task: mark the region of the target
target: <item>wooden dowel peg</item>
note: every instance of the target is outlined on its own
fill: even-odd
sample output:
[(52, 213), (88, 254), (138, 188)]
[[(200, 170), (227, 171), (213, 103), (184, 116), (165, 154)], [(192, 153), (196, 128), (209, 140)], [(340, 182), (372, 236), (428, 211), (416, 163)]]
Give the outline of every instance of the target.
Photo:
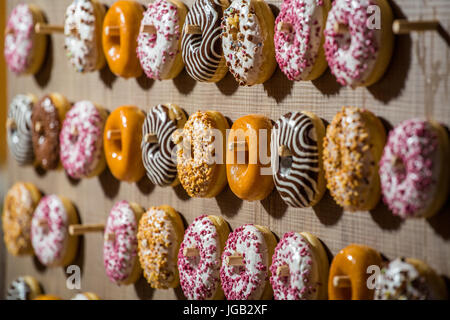
[(107, 241), (111, 241), (109, 242), (115, 241), (116, 235), (115, 237), (115, 233), (107, 233), (104, 235), (104, 239)]
[(177, 145), (178, 144), (182, 142), (183, 140), (183, 134), (179, 131), (175, 131), (172, 135), (172, 139), (173, 143)]
[(244, 258), (240, 255), (230, 255), (232, 256), (228, 256), (227, 260), (227, 264), (230, 266), (244, 266), (243, 259)]
[(145, 135), (144, 140), (147, 143), (156, 143), (158, 142), (158, 138), (157, 138), (156, 134), (152, 133), (149, 133)]
[(40, 133), (42, 133), (43, 127), (42, 123), (39, 121), (38, 120), (35, 124), (34, 128), (35, 132)]
[(60, 33), (64, 33), (64, 26), (54, 25), (47, 24), (43, 23), (36, 23), (35, 28), (35, 32), (38, 34), (45, 34)]
[(91, 224), (89, 225), (70, 225), (69, 228), (69, 234), (73, 236), (81, 235), (85, 233), (96, 232), (102, 232), (104, 229), (104, 224)]
[(6, 28), (5, 31), (5, 36), (9, 34), (13, 34), (14, 32), (14, 30), (10, 28)]
[(185, 34), (202, 34), (202, 31), (200, 26), (196, 25), (186, 25), (185, 29), (184, 30)]
[(427, 31), (434, 31), (438, 30), (439, 26), (439, 21), (435, 20), (421, 21), (409, 21), (405, 19), (397, 19), (399, 20), (394, 20), (392, 27), (394, 34), (407, 34), (414, 31), (420, 32)]
[(7, 128), (10, 130), (15, 130), (17, 127), (17, 125), (14, 119), (10, 118), (8, 118), (6, 124)]
[(121, 138), (121, 130), (117, 129), (107, 130), (107, 139), (110, 140), (120, 140)]
[(276, 271), (277, 276), (282, 277), (288, 277), (290, 274), (290, 270), (288, 265), (282, 265), (278, 267)]
[(105, 34), (108, 36), (120, 36), (120, 27), (118, 26), (107, 26), (105, 29)]
[(350, 278), (351, 277), (344, 275), (340, 276), (335, 276), (333, 279), (333, 286), (339, 288), (347, 288), (351, 287), (351, 283)]
[(278, 150), (278, 153), (280, 157), (287, 157), (292, 156), (292, 153), (288, 147), (284, 145), (281, 145)]
[(70, 130), (71, 135), (76, 136), (80, 135), (79, 134), (78, 130), (76, 126), (72, 126)]
[(288, 33), (292, 31), (292, 25), (290, 23), (282, 22), (283, 21), (279, 22), (277, 26), (278, 30), (279, 31), (283, 32)]
[(245, 140), (241, 140), (243, 141), (235, 141), (230, 143), (229, 146), (229, 150), (231, 151), (235, 150), (239, 152), (247, 151), (248, 150), (248, 146)]
[(153, 25), (144, 25), (143, 28), (143, 32), (145, 33), (152, 34), (156, 34), (157, 32), (156, 27)]
[(185, 247), (183, 250), (183, 255), (187, 257), (195, 257), (199, 255), (199, 250), (197, 248), (193, 247)]
[(349, 33), (349, 28), (347, 24), (337, 23), (333, 26), (334, 31), (339, 34)]
[(48, 225), (48, 224), (47, 220), (43, 219), (39, 219), (41, 220), (38, 220), (38, 225), (41, 227), (47, 227)]

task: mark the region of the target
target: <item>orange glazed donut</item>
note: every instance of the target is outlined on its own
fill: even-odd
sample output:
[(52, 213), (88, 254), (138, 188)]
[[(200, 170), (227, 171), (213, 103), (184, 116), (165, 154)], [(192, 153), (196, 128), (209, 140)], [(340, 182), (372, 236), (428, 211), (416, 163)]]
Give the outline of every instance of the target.
[[(272, 173), (270, 169), (270, 148), (272, 124), (270, 119), (262, 115), (254, 114), (242, 117), (236, 120), (231, 129), (228, 139), (226, 163), (228, 183), (233, 193), (240, 198), (246, 200), (261, 200), (265, 198), (270, 194), (274, 187)], [(263, 141), (260, 136), (260, 132), (266, 132), (266, 137)], [(267, 156), (265, 161), (261, 161), (260, 154)], [(260, 150), (260, 143), (266, 150)], [(262, 172), (265, 168), (268, 172)]]
[(106, 122), (104, 132), (104, 147), (107, 164), (113, 176), (120, 180), (128, 182), (136, 182), (140, 180), (146, 172), (141, 160), (141, 152), (140, 145), (142, 138), (142, 126), (145, 119), (145, 114), (138, 108), (134, 106), (121, 106), (111, 113)]
[(140, 26), (140, 22), (143, 18), (144, 8), (140, 3), (133, 1), (118, 1), (109, 8), (104, 20), (102, 40), (104, 53), (109, 66), (112, 72), (117, 75), (125, 78), (138, 77), (142, 74), (142, 69), (136, 53), (137, 47), (137, 38), (139, 34)]
[(351, 244), (339, 252), (334, 258), (331, 265), (329, 275), (328, 288), (329, 300), (372, 300), (374, 296), (374, 289), (368, 289), (367, 280), (370, 274), (367, 270), (369, 266), (375, 265), (380, 267), (382, 263), (382, 259), (379, 252), (367, 246), (355, 244)]

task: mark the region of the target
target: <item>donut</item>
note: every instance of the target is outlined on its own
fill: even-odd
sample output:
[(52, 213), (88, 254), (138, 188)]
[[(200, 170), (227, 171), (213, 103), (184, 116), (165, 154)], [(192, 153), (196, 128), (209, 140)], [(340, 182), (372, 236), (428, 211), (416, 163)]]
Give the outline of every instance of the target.
[(106, 122), (104, 132), (104, 150), (107, 164), (111, 172), (116, 179), (125, 181), (130, 183), (139, 181), (145, 175), (145, 169), (142, 163), (142, 158), (140, 145), (142, 138), (142, 128), (145, 118), (145, 114), (138, 108), (134, 106), (123, 106), (114, 110), (109, 116)]
[[(270, 159), (270, 144), (272, 124), (270, 119), (262, 115), (252, 114), (237, 119), (232, 126), (228, 136), (228, 141), (226, 159), (227, 178), (230, 188), (237, 197), (246, 200), (263, 200), (272, 192), (274, 185), (272, 175)], [(260, 132), (264, 132), (265, 137), (260, 136)]]
[(316, 205), (322, 197), (326, 189), (326, 182), (324, 176), (322, 159), (323, 153), (323, 147), (322, 142), (325, 135), (325, 127), (321, 119), (313, 113), (304, 111), (302, 112), (290, 112), (284, 115), (275, 123), (272, 131), (271, 148), (272, 165), (274, 169), (274, 173), (273, 177), (275, 185), (281, 197), (289, 206), (301, 208)]
[(324, 40), (324, 36), (323, 32), (325, 28), (328, 13), (331, 6), (330, 0), (284, 0), (281, 6), (280, 12), (275, 21), (275, 32), (274, 37), (275, 53), (276, 59), (281, 70), (287, 77), (291, 81), (302, 81), (315, 80), (321, 76), (327, 67), (323, 46)]
[(270, 280), (274, 293), (275, 300), (327, 300), (327, 285), (329, 264), (327, 255), (325, 250), (319, 239), (307, 232), (300, 233), (288, 232), (282, 238), (275, 249), (270, 269), (272, 275)]
[(379, 173), (381, 181), (383, 200), (394, 214), (404, 219), (415, 217), (431, 217), (437, 213), (447, 199), (449, 187), (449, 174), (448, 163), (450, 162), (449, 141), (447, 133), (443, 127), (434, 121), (427, 121), (419, 119), (411, 119), (401, 123), (390, 132), (380, 163)]
[(106, 7), (96, 0), (74, 0), (67, 8), (65, 14), (64, 35), (65, 33), (65, 46), (66, 54), (75, 70), (79, 72), (92, 72), (103, 68), (106, 62), (102, 47), (102, 32), (103, 20), (106, 13)]
[(330, 300), (372, 300), (374, 296), (374, 290), (368, 288), (367, 281), (371, 273), (367, 273), (368, 266), (376, 266), (381, 267), (382, 259), (379, 252), (367, 246), (355, 244), (351, 244), (340, 251), (334, 258), (330, 267), (328, 285), (328, 294)]
[(400, 257), (390, 262), (383, 268), (376, 281), (375, 300), (447, 300), (447, 292), (444, 280), (429, 266), (424, 262), (416, 259)]
[(138, 244), (137, 235), (139, 219), (144, 211), (138, 204), (125, 201), (119, 201), (114, 205), (109, 214), (105, 228), (104, 234), (103, 257), (104, 265), (107, 275), (111, 282), (120, 285), (127, 285), (135, 283), (141, 275), (141, 269), (138, 258)]
[(47, 44), (47, 36), (35, 33), (35, 23), (45, 23), (44, 15), (40, 8), (33, 4), (19, 4), (13, 10), (9, 16), (5, 29), (4, 48), (4, 52), (5, 60), (9, 70), (19, 75), (26, 74), (36, 74), (43, 64), (46, 52)]
[(41, 198), (41, 194), (37, 187), (31, 183), (23, 182), (16, 182), (7, 193), (4, 200), (2, 219), (3, 236), (6, 248), (13, 256), (28, 255), (33, 255), (33, 248), (31, 242), (31, 222), (33, 213)]
[(81, 101), (74, 104), (72, 108), (67, 113), (60, 134), (60, 154), (61, 162), (68, 175), (75, 179), (87, 178), (99, 175), (104, 169), (106, 164), (103, 149), (103, 131), (107, 116), (107, 111), (100, 107), (89, 101)]
[(187, 12), (186, 6), (180, 0), (156, 0), (155, 2), (150, 3), (141, 23), (140, 32), (137, 40), (138, 42), (137, 53), (141, 66), (147, 77), (157, 80), (162, 80), (173, 79), (181, 72), (184, 67), (181, 51), (181, 34)]
[(228, 67), (230, 71), (241, 86), (250, 86), (263, 83), (271, 77), (276, 67), (275, 53), (273, 40), (274, 36), (274, 17), (271, 9), (264, 0), (234, 0), (231, 4), (224, 12), (221, 28), (222, 28), (222, 41), (223, 53)]
[(31, 118), (32, 126), (32, 138), (34, 154), (37, 162), (43, 169), (48, 170), (58, 169), (60, 164), (59, 149), (60, 151), (59, 135), (66, 113), (70, 108), (70, 104), (63, 95), (57, 93), (53, 93), (45, 96), (33, 107)]
[(217, 82), (223, 78), (228, 71), (223, 54), (221, 38), (221, 20), (223, 16), (223, 12), (229, 5), (228, 0), (196, 0), (186, 16), (182, 34), (182, 57), (188, 74), (197, 81), (204, 82)]
[(33, 248), (37, 258), (43, 265), (48, 267), (65, 266), (70, 264), (74, 259), (76, 255), (78, 246), (78, 237), (69, 235), (68, 226), (74, 224), (79, 224), (79, 219), (77, 213), (71, 201), (64, 197), (55, 195), (47, 195), (41, 199), (34, 212), (31, 224), (31, 239)]
[(178, 146), (177, 153), (177, 172), (182, 186), (191, 197), (209, 198), (214, 197), (220, 193), (227, 183), (225, 159), (226, 155), (226, 145), (225, 143), (226, 131), (229, 127), (228, 121), (220, 112), (214, 111), (199, 111), (190, 116), (183, 129), (182, 132), (177, 132), (173, 135), (174, 141)]
[[(385, 72), (392, 56), (394, 40), (392, 29), (393, 17), (392, 10), (387, 0), (363, 0), (359, 1), (345, 0), (335, 0), (329, 13), (324, 32), (325, 38), (324, 47), (326, 59), (332, 73), (341, 85), (354, 87), (363, 86), (369, 86), (379, 81)], [(380, 26), (373, 25), (371, 17), (373, 13), (372, 6), (376, 6), (380, 12)]]
[(178, 255), (178, 268), (180, 275), (180, 282), (184, 295), (191, 300), (217, 300), (225, 298), (220, 282), (221, 255), (225, 246), (230, 230), (226, 221), (222, 218), (218, 216), (206, 215), (202, 215), (194, 219), (192, 223), (186, 230)]
[(7, 141), (10, 152), (19, 165), (23, 165), (32, 164), (34, 160), (34, 156), (32, 140), (32, 132), (31, 117), (33, 105), (37, 102), (36, 96), (29, 94), (26, 95), (20, 94), (15, 96), (11, 102), (8, 109), (7, 124)]
[(141, 76), (142, 70), (139, 60), (136, 54), (137, 46), (137, 39), (139, 34), (140, 22), (143, 16), (144, 10), (143, 6), (139, 3), (134, 1), (126, 1), (122, 0), (114, 3), (108, 10), (104, 19), (102, 41), (104, 53), (107, 62), (111, 71), (118, 76), (125, 78), (137, 78)]
[(148, 112), (142, 128), (142, 137), (141, 147), (143, 164), (146, 170), (147, 176), (152, 183), (159, 186), (176, 186), (179, 182), (177, 175), (177, 167), (172, 155), (175, 145), (172, 140), (172, 134), (178, 130), (183, 128), (187, 120), (184, 111), (176, 105), (168, 103), (164, 105), (161, 104), (153, 108)]
[(324, 150), (323, 159), (327, 186), (336, 202), (343, 207), (351, 211), (362, 210), (372, 210), (377, 204), (380, 197), (380, 179), (378, 173), (379, 162), (386, 140), (385, 130), (380, 120), (368, 110), (351, 107), (344, 107), (336, 115), (327, 129), (324, 141)]
[(272, 262), (272, 258), (277, 242), (275, 237), (267, 227), (256, 225), (246, 224), (235, 229), (229, 236), (224, 250), (222, 256), (222, 265), (220, 271), (220, 276), (225, 296), (227, 300), (267, 300), (272, 298), (273, 294), (272, 288), (269, 280), (271, 276), (270, 269)]
[(179, 275), (177, 267), (177, 256), (180, 245), (183, 239), (184, 227), (181, 217), (172, 207), (165, 205), (162, 206), (149, 208), (144, 214), (139, 222), (138, 235), (138, 249), (139, 259), (143, 272), (145, 278), (152, 288), (157, 289), (165, 289), (174, 288), (179, 285)]
[(63, 299), (55, 295), (47, 294), (42, 294), (44, 295), (40, 295), (33, 299), (34, 300), (63, 300)]
[(21, 276), (12, 281), (9, 286), (7, 290), (6, 296), (6, 300), (32, 300), (36, 297), (41, 294), (42, 291), (39, 283), (34, 277), (30, 276)]
[(90, 292), (86, 292), (82, 293), (79, 293), (74, 296), (71, 300), (101, 300), (101, 299), (97, 294)]

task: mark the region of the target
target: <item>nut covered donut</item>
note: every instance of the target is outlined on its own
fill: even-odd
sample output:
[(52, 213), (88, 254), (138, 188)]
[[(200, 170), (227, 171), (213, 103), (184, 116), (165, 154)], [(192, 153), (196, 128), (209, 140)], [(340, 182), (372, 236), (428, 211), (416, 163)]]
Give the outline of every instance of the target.
[(159, 80), (173, 79), (180, 73), (184, 66), (182, 59), (181, 46), (181, 34), (187, 12), (187, 8), (181, 1), (175, 0), (156, 0), (154, 3), (150, 3), (142, 21), (138, 40), (137, 54), (143, 69), (148, 78)]
[(307, 232), (300, 233), (288, 232), (283, 237), (278, 244), (272, 258), (271, 273), (272, 275), (270, 279), (274, 292), (274, 298), (277, 300), (308, 300), (327, 299), (327, 287), (329, 262), (324, 248), (319, 239)]
[(180, 216), (172, 207), (165, 205), (157, 207), (152, 207), (140, 218), (138, 233), (138, 249), (139, 259), (145, 278), (152, 288), (161, 289), (176, 288), (179, 284), (179, 275), (177, 267), (177, 256), (184, 232), (184, 226)]
[(246, 224), (233, 231), (229, 236), (222, 257), (222, 264), (220, 272), (220, 276), (226, 299), (231, 300), (264, 300), (272, 298), (273, 292), (269, 281), (270, 277), (270, 266), (272, 262), (272, 257), (277, 242), (275, 237), (267, 227)]
[(2, 225), (5, 245), (8, 251), (13, 255), (29, 255), (33, 254), (33, 250), (31, 240), (31, 224), (33, 213), (41, 198), (41, 194), (37, 187), (30, 183), (18, 182), (12, 186), (5, 196), (2, 219)]
[(140, 65), (139, 60), (136, 54), (137, 46), (137, 38), (139, 34), (140, 22), (143, 16), (144, 10), (143, 6), (139, 3), (134, 1), (126, 1), (122, 0), (116, 2), (111, 6), (106, 14), (103, 24), (103, 33), (102, 40), (104, 53), (109, 67), (114, 74), (124, 78), (138, 78), (142, 73), (142, 69)]
[(141, 270), (137, 252), (138, 248), (137, 233), (139, 220), (144, 210), (139, 205), (125, 201), (119, 201), (114, 205), (109, 214), (105, 228), (105, 233), (103, 249), (103, 260), (106, 273), (111, 282), (120, 285), (127, 285), (136, 282), (141, 274)]
[(38, 22), (43, 23), (45, 20), (43, 13), (38, 7), (32, 4), (18, 4), (13, 10), (10, 15), (5, 29), (4, 50), (5, 61), (10, 70), (17, 74), (33, 74), (37, 73), (43, 64), (46, 52), (47, 42), (47, 36), (35, 33), (35, 26)]
[(382, 259), (379, 252), (369, 247), (356, 244), (351, 244), (339, 252), (334, 258), (330, 267), (328, 285), (328, 294), (330, 300), (372, 300), (374, 296), (374, 290), (368, 288), (367, 281), (369, 276), (368, 269), (369, 266), (376, 266), (380, 267), (382, 263)]
[(31, 115), (33, 132), (32, 134), (33, 148), (37, 162), (43, 169), (48, 170), (58, 169), (60, 166), (60, 161), (59, 152), (60, 148), (59, 137), (63, 121), (64, 121), (66, 112), (70, 109), (70, 104), (65, 97), (60, 94), (54, 93), (43, 97), (33, 108), (32, 117)]
[(178, 144), (177, 155), (177, 166), (178, 176), (183, 187), (190, 197), (196, 197), (207, 198), (214, 197), (220, 193), (227, 183), (225, 159), (226, 145), (225, 141), (226, 137), (226, 131), (229, 127), (228, 122), (224, 116), (220, 113), (215, 111), (209, 111), (203, 112), (199, 111), (190, 116), (181, 133), (178, 132), (173, 135), (174, 142)]
[(221, 38), (221, 20), (223, 16), (223, 12), (229, 4), (228, 0), (196, 0), (186, 17), (182, 35), (182, 55), (186, 68), (187, 73), (195, 80), (203, 82), (217, 82), (223, 78), (228, 70), (225, 64), (225, 60), (223, 54)]
[(325, 28), (328, 12), (331, 6), (330, 0), (284, 0), (281, 6), (280, 12), (275, 21), (275, 33), (274, 38), (276, 57), (279, 66), (283, 73), (292, 81), (309, 80), (317, 79), (326, 70), (327, 66), (323, 48), (324, 36), (323, 32)]
[(178, 254), (178, 267), (180, 274), (180, 283), (185, 296), (189, 299), (194, 300), (198, 300), (223, 299), (224, 295), (220, 282), (220, 277), (221, 255), (225, 246), (230, 231), (226, 221), (220, 217), (216, 216), (211, 216), (203, 215), (196, 218), (193, 222), (187, 229)]
[(186, 116), (183, 110), (174, 104), (167, 104), (163, 105), (159, 105), (153, 108), (148, 112), (142, 128), (142, 140), (141, 144), (142, 156), (142, 161), (146, 170), (148, 179), (154, 184), (161, 186), (173, 186), (179, 183), (177, 176), (177, 166), (173, 159), (172, 154), (175, 147), (172, 138), (172, 134), (178, 129), (182, 129), (186, 121)]
[(380, 120), (368, 110), (351, 107), (343, 107), (341, 112), (336, 115), (328, 127), (324, 141), (324, 162), (325, 176), (327, 180), (327, 186), (336, 202), (343, 207), (351, 211), (361, 210), (370, 210), (374, 208), (380, 199), (380, 179), (378, 173), (378, 165), (386, 139), (385, 130)]
[(274, 16), (269, 6), (262, 0), (234, 0), (229, 7), (225, 10), (222, 22), (222, 43), (223, 51), (227, 66), (240, 85), (253, 86), (251, 85), (263, 83), (270, 78), (276, 68), (276, 64), (273, 40), (274, 34)]
[(109, 116), (106, 122), (104, 132), (104, 148), (106, 160), (109, 168), (111, 172), (118, 180), (122, 180), (130, 183), (139, 181), (145, 175), (145, 169), (142, 163), (141, 156), (141, 150), (140, 145), (142, 138), (142, 126), (145, 119), (145, 114), (138, 108), (134, 106), (123, 106), (114, 110)]
[(96, 0), (75, 0), (66, 8), (64, 29), (65, 39), (65, 47), (67, 56), (77, 72), (91, 72), (102, 69), (105, 64), (105, 58), (102, 47), (102, 32), (103, 20), (106, 12), (105, 7)]
[(381, 180), (383, 200), (389, 207), (394, 214), (404, 219), (414, 217), (430, 217), (437, 213), (447, 199), (449, 184), (449, 173), (448, 164), (450, 160), (448, 135), (444, 128), (436, 122), (417, 119), (412, 119), (401, 123), (391, 131), (381, 160), (379, 173)]
[(322, 142), (325, 135), (325, 127), (321, 119), (315, 115), (309, 112), (289, 112), (281, 117), (275, 124), (272, 133), (272, 165), (274, 169), (274, 179), (275, 185), (282, 199), (289, 205), (293, 207), (304, 207), (313, 206), (319, 202), (323, 195), (326, 189), (322, 160), (323, 149)]
[(34, 155), (32, 141), (32, 130), (31, 117), (33, 105), (37, 102), (37, 98), (32, 94), (25, 95), (20, 94), (15, 96), (11, 102), (8, 109), (7, 128), (7, 140), (9, 149), (12, 155), (18, 163), (20, 165), (32, 164), (34, 160)]
[[(239, 198), (252, 201), (265, 199), (272, 191), (274, 186), (272, 175), (270, 168), (270, 143), (272, 124), (270, 119), (262, 115), (255, 114), (245, 116), (237, 119), (234, 123), (229, 134), (228, 139), (226, 166), (227, 168), (227, 179), (231, 189)], [(261, 131), (265, 134), (264, 138), (260, 136)], [(261, 158), (262, 154), (266, 159)]]
[(75, 258), (78, 246), (78, 237), (69, 235), (68, 229), (69, 225), (78, 224), (79, 222), (78, 216), (72, 203), (67, 198), (54, 195), (49, 195), (42, 198), (37, 207), (32, 218), (31, 235), (32, 244), (37, 257), (42, 264), (49, 267), (64, 266), (68, 265)]
[(74, 106), (69, 110), (63, 123), (60, 135), (60, 156), (62, 164), (68, 175), (76, 179), (95, 176), (101, 173), (105, 167), (105, 161), (103, 149), (103, 131), (107, 116), (107, 111), (99, 107), (88, 101), (81, 101), (74, 104)]
[[(325, 31), (325, 41), (324, 46), (326, 58), (331, 71), (341, 85), (354, 87), (361, 86), (370, 86), (379, 80), (383, 75), (389, 64), (392, 55), (394, 39), (392, 30), (393, 16), (392, 10), (387, 0), (362, 0), (358, 1), (348, 0), (335, 0), (328, 16)], [(373, 7), (379, 9), (381, 21), (379, 26), (372, 22), (371, 16), (374, 12)]]

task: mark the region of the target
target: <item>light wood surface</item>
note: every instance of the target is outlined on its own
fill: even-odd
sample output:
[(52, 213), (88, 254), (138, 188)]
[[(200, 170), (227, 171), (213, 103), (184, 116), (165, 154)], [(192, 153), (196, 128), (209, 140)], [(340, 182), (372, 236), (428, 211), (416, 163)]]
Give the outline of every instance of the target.
[[(278, 69), (267, 83), (250, 88), (240, 87), (229, 73), (219, 84), (197, 83), (184, 72), (174, 80), (159, 82), (143, 78), (127, 80), (114, 77), (108, 70), (86, 75), (76, 73), (69, 64), (63, 49), (63, 35), (53, 35), (48, 59), (42, 72), (37, 77), (18, 77), (8, 73), (8, 99), (19, 93), (31, 92), (39, 96), (52, 92), (59, 92), (67, 96), (70, 101), (89, 99), (112, 110), (124, 104), (134, 104), (145, 110), (159, 103), (172, 102), (182, 107), (190, 114), (198, 110), (216, 110), (233, 120), (250, 113), (261, 113), (275, 120), (288, 111), (310, 110), (329, 122), (342, 105), (352, 105), (369, 109), (382, 118), (389, 128), (406, 119), (428, 115), (450, 127), (450, 61), (449, 36), (445, 39), (437, 31), (396, 37), (395, 52), (387, 74), (379, 83), (369, 88), (350, 89), (339, 86), (329, 71), (314, 82), (290, 82)], [(448, 203), (438, 216), (429, 220), (420, 219), (403, 222), (393, 216), (381, 202), (373, 212), (344, 213), (333, 201), (329, 194), (314, 208), (300, 209), (287, 208), (275, 191), (264, 201), (248, 202), (239, 200), (228, 188), (214, 199), (190, 199), (181, 187), (163, 188), (153, 186), (146, 180), (133, 185), (117, 182), (107, 171), (99, 178), (72, 182), (63, 171), (41, 173), (32, 168), (20, 168), (8, 155), (7, 184), (9, 188), (15, 181), (32, 181), (44, 192), (62, 194), (73, 200), (77, 207), (83, 224), (104, 222), (115, 201), (124, 199), (136, 202), (145, 207), (167, 204), (178, 210), (188, 223), (200, 214), (213, 214), (223, 216), (233, 229), (245, 223), (253, 223), (268, 226), (279, 238), (287, 231), (307, 231), (319, 237), (333, 255), (350, 243), (361, 243), (378, 249), (389, 259), (400, 255), (424, 260), (442, 274), (450, 276), (450, 207)], [(84, 235), (77, 263), (82, 269), (81, 291), (93, 291), (103, 298), (116, 299), (182, 299), (183, 295), (180, 288), (172, 290), (152, 290), (142, 278), (136, 285), (118, 287), (109, 282), (105, 274), (102, 257), (103, 235), (93, 233)], [(31, 274), (41, 281), (46, 292), (69, 298), (78, 291), (66, 289), (66, 274), (62, 268), (50, 269), (43, 268), (32, 258), (17, 258), (5, 253), (7, 270), (0, 270), (0, 275), (8, 283), (19, 275)], [(438, 18), (445, 29), (450, 30), (450, 2), (446, 0), (398, 0), (394, 6), (396, 17), (413, 20)], [(61, 24), (69, 0), (20, 0), (24, 2), (35, 3), (44, 9), (51, 24)], [(10, 13), (19, 0), (8, 0), (6, 13)], [(278, 9), (281, 1), (268, 1)], [(194, 0), (186, 0), (189, 7)], [(115, 1), (103, 1), (110, 5)], [(2, 242), (1, 251), (6, 251)]]

